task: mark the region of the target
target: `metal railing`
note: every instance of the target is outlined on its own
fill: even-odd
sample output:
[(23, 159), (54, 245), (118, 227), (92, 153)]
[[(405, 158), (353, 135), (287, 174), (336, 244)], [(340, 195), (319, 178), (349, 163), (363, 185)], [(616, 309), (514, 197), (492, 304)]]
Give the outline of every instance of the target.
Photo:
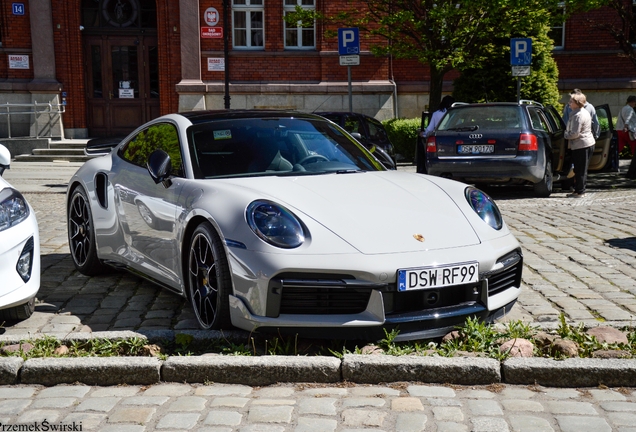
[[(55, 116), (61, 116), (61, 114), (65, 112), (65, 105), (61, 104), (41, 103), (35, 102), (28, 104), (10, 103), (0, 104), (0, 115), (7, 115), (7, 128), (8, 138), (12, 138), (11, 133), (11, 115), (34, 115), (36, 138), (40, 138), (40, 130), (38, 120), (41, 115), (48, 115), (48, 125), (49, 133), (48, 137), (52, 137), (53, 125), (53, 120)], [(28, 110), (12, 111), (11, 108), (31, 108)], [(45, 109), (40, 110), (41, 107)]]

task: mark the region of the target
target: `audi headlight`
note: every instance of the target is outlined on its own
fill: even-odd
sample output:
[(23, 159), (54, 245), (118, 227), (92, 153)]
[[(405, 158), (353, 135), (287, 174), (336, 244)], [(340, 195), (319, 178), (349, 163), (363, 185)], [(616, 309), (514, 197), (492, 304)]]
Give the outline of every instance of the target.
[(465, 195), (468, 202), (474, 211), (478, 214), (481, 219), (494, 229), (499, 230), (503, 227), (503, 220), (500, 211), (492, 198), (482, 191), (473, 187), (468, 187), (465, 191)]
[(11, 188), (4, 188), (0, 193), (0, 231), (3, 231), (27, 219), (29, 215), (29, 208), (27, 203), (23, 196), (16, 190)]
[(256, 235), (266, 242), (276, 247), (288, 249), (295, 248), (301, 245), (305, 239), (305, 235), (303, 227), (297, 217), (288, 210), (281, 206), (267, 201), (255, 201), (248, 206), (246, 214), (248, 224)]

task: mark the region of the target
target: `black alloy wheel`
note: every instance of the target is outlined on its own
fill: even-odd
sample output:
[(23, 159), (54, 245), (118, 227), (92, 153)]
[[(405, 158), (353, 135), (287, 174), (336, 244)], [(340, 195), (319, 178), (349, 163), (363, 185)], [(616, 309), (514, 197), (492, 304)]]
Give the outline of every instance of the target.
[(209, 223), (203, 223), (195, 229), (190, 243), (188, 265), (188, 294), (199, 325), (204, 329), (214, 329), (227, 328), (231, 325), (229, 313), (229, 294), (231, 283), (227, 258), (219, 237)]
[(83, 188), (79, 186), (73, 190), (68, 206), (67, 214), (68, 220), (68, 235), (69, 245), (73, 261), (76, 268), (79, 272), (85, 275), (95, 275), (103, 272), (104, 266), (99, 260), (97, 256), (95, 237), (92, 215), (88, 198)]

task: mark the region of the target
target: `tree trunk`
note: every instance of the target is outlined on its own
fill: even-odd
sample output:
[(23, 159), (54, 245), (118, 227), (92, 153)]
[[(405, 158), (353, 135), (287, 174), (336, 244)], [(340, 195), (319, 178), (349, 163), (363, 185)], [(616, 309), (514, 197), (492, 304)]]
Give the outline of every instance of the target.
[(443, 79), (447, 70), (443, 69), (436, 69), (432, 64), (430, 67), (430, 83), (429, 106), (429, 115), (433, 113), (438, 107), (442, 99)]

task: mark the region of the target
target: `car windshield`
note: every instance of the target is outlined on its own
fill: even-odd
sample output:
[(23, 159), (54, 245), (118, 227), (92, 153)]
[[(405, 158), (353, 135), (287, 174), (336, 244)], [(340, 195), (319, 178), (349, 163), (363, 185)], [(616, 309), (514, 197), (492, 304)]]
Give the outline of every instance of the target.
[(449, 110), (437, 129), (439, 131), (470, 131), (488, 129), (508, 129), (521, 127), (521, 123), (519, 107), (513, 105), (509, 106), (463, 106), (459, 108)]
[(324, 120), (283, 117), (279, 118), (253, 118), (222, 120), (193, 125), (188, 130), (188, 142), (195, 178), (211, 178), (245, 176), (292, 175), (333, 173), (349, 173), (361, 171), (376, 171), (385, 170), (382, 164), (375, 159), (358, 143), (349, 137), (338, 127)]

